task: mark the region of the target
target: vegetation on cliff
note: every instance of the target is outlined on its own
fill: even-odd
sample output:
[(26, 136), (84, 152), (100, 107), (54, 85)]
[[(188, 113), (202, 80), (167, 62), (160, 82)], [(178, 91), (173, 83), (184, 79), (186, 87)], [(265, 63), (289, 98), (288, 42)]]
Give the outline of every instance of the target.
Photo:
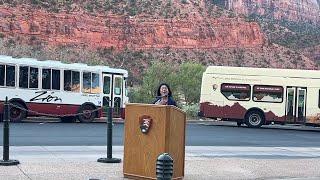
[(285, 46), (286, 47), (294, 49), (298, 49), (316, 46), (320, 44), (320, 25), (315, 24), (311, 24), (307, 22), (296, 22), (285, 20), (278, 20), (266, 18), (265, 16), (251, 15), (245, 18), (249, 21), (259, 22), (260, 25), (267, 36), (269, 42)]

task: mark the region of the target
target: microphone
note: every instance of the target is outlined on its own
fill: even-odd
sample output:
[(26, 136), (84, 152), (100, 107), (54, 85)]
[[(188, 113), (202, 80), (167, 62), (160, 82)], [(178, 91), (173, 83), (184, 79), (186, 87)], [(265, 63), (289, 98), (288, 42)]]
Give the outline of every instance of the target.
[(166, 95), (155, 96), (157, 97), (155, 98), (159, 98), (168, 97), (167, 93)]

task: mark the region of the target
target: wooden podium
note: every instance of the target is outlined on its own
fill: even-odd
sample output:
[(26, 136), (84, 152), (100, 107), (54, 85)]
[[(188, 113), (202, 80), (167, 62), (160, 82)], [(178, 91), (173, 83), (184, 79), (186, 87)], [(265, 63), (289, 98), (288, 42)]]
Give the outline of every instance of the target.
[[(125, 113), (124, 146), (124, 160), (123, 169), (124, 177), (135, 179), (156, 179), (156, 162), (159, 155), (166, 152), (173, 158), (173, 179), (182, 179), (184, 175), (185, 151), (185, 138), (186, 114), (178, 108), (174, 106), (147, 104), (127, 104), (126, 107)], [(152, 120), (148, 133), (142, 133), (140, 126), (142, 117), (148, 117)]]

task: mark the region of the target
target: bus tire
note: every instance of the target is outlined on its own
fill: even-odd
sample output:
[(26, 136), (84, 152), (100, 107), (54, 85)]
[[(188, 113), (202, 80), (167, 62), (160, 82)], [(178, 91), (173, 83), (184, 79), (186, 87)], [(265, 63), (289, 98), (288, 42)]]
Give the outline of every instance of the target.
[(253, 111), (249, 111), (245, 116), (245, 122), (248, 127), (253, 128), (258, 128), (262, 126), (265, 120), (264, 116), (261, 112), (256, 110), (251, 110)]
[(72, 123), (76, 122), (76, 118), (73, 116), (68, 116), (66, 117), (60, 117), (62, 123)]
[(89, 123), (93, 121), (95, 117), (96, 112), (90, 112), (95, 110), (95, 107), (93, 105), (87, 104), (85, 104), (81, 106), (79, 110), (79, 113), (83, 113), (80, 115), (78, 115), (78, 118), (81, 123)]
[(25, 118), (26, 118), (26, 111), (22, 109), (26, 109), (21, 103), (13, 101), (14, 102), (9, 102), (11, 103), (9, 111), (10, 115), (10, 122), (11, 122), (15, 123), (20, 122)]
[(0, 113), (0, 122), (4, 121), (3, 120), (3, 114)]

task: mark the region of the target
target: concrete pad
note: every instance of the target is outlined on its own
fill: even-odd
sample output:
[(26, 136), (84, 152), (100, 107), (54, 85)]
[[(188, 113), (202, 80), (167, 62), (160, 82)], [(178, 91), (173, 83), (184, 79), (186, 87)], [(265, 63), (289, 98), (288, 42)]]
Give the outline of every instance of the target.
[(31, 179), (27, 176), (23, 175), (8, 175), (4, 176), (1, 176), (1, 179), (4, 180), (29, 180)]
[(320, 159), (308, 159), (286, 160), (258, 160), (238, 158), (202, 158), (200, 159), (191, 159), (186, 162), (185, 173), (186, 171), (186, 179), (189, 179), (189, 177), (200, 177), (200, 179), (206, 179), (206, 177), (210, 177), (210, 179), (278, 179), (298, 178), (297, 177), (303, 178), (316, 177), (320, 177)]
[(2, 179), (2, 177), (11, 176), (22, 176), (24, 175), (20, 170), (18, 165), (14, 165), (16, 166), (0, 166), (0, 179)]
[[(319, 148), (315, 147), (236, 147), (224, 146), (216, 147), (194, 146), (192, 147), (186, 146), (185, 171), (185, 179), (189, 180), (198, 179), (215, 179), (219, 180), (230, 179), (311, 179), (320, 179), (320, 153)], [(123, 179), (123, 162), (114, 164), (102, 163), (97, 162), (97, 158), (106, 157), (106, 147), (102, 146), (76, 146), (54, 147), (44, 146), (42, 147), (12, 147), (13, 154), (10, 159), (17, 157), (21, 164), (14, 166), (0, 166), (0, 179), (16, 179), (49, 180), (82, 179), (86, 180), (93, 179)], [(114, 145), (113, 149), (115, 152), (112, 156), (123, 159), (123, 147)]]

